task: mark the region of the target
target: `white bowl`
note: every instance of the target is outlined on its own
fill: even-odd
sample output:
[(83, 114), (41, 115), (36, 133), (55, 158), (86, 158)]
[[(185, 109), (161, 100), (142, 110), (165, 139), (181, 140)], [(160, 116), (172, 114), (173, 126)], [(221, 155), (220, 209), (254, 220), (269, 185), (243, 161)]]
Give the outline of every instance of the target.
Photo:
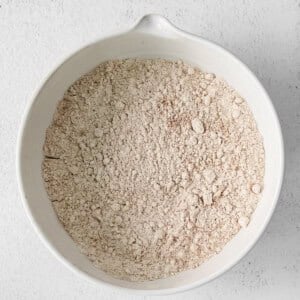
[[(28, 215), (39, 235), (56, 257), (75, 272), (96, 282), (146, 295), (153, 294), (163, 295), (186, 290), (199, 286), (219, 276), (239, 261), (253, 246), (265, 229), (272, 215), (278, 199), (282, 182), (284, 165), (284, 157), (283, 142), (280, 125), (273, 106), (269, 97), (261, 84), (247, 67), (231, 54), (222, 48), (208, 41), (184, 32), (171, 25), (165, 18), (155, 15), (149, 15), (144, 17), (129, 31), (100, 40), (82, 49), (64, 61), (47, 79), (40, 87), (28, 105), (22, 124), (18, 141), (17, 168), (18, 179), (23, 201)], [(100, 63), (106, 60), (130, 57), (155, 57), (171, 59), (181, 59), (206, 71), (212, 72), (222, 77), (246, 99), (253, 113), (264, 141), (265, 153), (265, 169), (264, 188), (261, 199), (248, 227), (240, 231), (226, 246), (221, 252), (202, 265), (195, 269), (183, 272), (169, 278), (140, 283), (129, 282), (115, 279), (96, 268), (92, 264), (85, 256), (81, 254), (58, 220), (46, 193), (41, 173), (41, 165), (43, 157), (42, 148), (44, 141), (46, 128), (50, 125), (57, 103), (62, 97), (66, 89), (79, 77), (92, 69)]]

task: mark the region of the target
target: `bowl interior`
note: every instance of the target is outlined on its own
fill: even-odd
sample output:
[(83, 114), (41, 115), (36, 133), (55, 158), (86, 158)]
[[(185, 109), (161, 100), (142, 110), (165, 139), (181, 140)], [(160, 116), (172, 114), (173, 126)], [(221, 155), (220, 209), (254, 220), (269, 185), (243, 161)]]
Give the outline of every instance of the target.
[[(281, 133), (278, 121), (272, 105), (265, 91), (249, 70), (230, 54), (219, 47), (204, 40), (181, 33), (170, 38), (149, 33), (145, 33), (134, 30), (125, 34), (113, 37), (96, 43), (81, 50), (66, 61), (51, 75), (35, 97), (27, 113), (19, 146), (19, 176), (25, 204), (31, 218), (44, 240), (59, 258), (74, 269), (93, 279), (122, 287), (140, 290), (164, 290), (169, 292), (183, 288), (192, 287), (205, 282), (223, 272), (239, 260), (251, 247), (261, 234), (271, 216), (277, 200), (281, 184), (283, 169), (283, 154)], [(265, 154), (265, 184), (262, 198), (248, 227), (240, 231), (238, 235), (228, 243), (221, 253), (211, 259), (196, 269), (183, 272), (172, 277), (165, 279), (141, 283), (133, 283), (114, 279), (94, 267), (87, 258), (80, 253), (76, 246), (60, 224), (48, 199), (41, 176), (42, 150), (46, 129), (50, 123), (57, 103), (61, 98), (66, 89), (78, 78), (105, 60), (129, 57), (155, 57), (171, 59), (181, 59), (204, 70), (213, 72), (222, 77), (246, 99), (253, 113), (264, 140)]]

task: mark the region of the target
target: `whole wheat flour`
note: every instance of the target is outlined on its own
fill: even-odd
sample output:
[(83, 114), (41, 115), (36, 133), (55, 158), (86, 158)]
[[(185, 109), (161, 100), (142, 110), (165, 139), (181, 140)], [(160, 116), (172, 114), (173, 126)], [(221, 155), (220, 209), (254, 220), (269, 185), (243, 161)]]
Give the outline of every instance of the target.
[(264, 152), (262, 140), (253, 117), (246, 102), (228, 85), (213, 74), (205, 73), (180, 61), (126, 59), (106, 62), (81, 78), (70, 87), (58, 105), (52, 124), (47, 130), (44, 148), (43, 175), (47, 191), (59, 219), (68, 233), (80, 248), (97, 267), (118, 278), (135, 281), (152, 280), (169, 276), (180, 271), (196, 267), (220, 251), (225, 245), (242, 227), (246, 227), (257, 204), (263, 186), (264, 164)]

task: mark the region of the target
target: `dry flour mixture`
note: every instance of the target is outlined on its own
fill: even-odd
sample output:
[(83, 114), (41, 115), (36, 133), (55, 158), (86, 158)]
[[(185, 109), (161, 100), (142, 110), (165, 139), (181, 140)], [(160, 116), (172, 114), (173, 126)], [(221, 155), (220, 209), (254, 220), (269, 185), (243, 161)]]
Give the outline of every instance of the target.
[(264, 152), (262, 139), (247, 103), (227, 83), (211, 74), (203, 72), (180, 61), (174, 62), (157, 59), (128, 59), (105, 62), (82, 77), (70, 87), (58, 105), (52, 124), (47, 130), (44, 148), (43, 176), (48, 194), (61, 223), (80, 249), (98, 267), (115, 277), (135, 281), (152, 280), (169, 276), (180, 271), (196, 267), (220, 251), (225, 245), (242, 227), (246, 227), (257, 204), (263, 187), (264, 165)]

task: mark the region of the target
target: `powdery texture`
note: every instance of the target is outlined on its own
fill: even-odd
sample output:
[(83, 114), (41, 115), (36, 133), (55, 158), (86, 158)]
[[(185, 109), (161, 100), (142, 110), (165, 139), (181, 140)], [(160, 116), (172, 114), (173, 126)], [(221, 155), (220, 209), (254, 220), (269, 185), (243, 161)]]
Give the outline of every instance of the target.
[(179, 61), (126, 59), (106, 62), (81, 78), (70, 87), (58, 105), (52, 124), (47, 130), (44, 148), (43, 175), (47, 191), (60, 221), (81, 250), (98, 267), (115, 277), (135, 281), (152, 280), (165, 277), (190, 268), (195, 268), (212, 256), (221, 251), (225, 245), (242, 227), (246, 227), (257, 204), (263, 186), (264, 164), (264, 152), (262, 140), (253, 117), (245, 101), (223, 81)]

